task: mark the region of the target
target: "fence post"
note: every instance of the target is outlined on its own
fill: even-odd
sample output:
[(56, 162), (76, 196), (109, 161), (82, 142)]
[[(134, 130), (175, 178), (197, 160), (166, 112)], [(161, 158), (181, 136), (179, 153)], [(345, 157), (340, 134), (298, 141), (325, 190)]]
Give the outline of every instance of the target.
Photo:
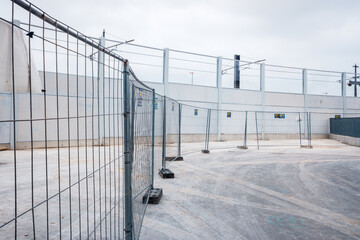
[(129, 68), (128, 61), (124, 61), (123, 84), (123, 91), (124, 99), (123, 97), (124, 113), (124, 153), (125, 157), (124, 164), (124, 179), (125, 213), (125, 221), (124, 225), (125, 237), (126, 240), (132, 240), (133, 236), (133, 227), (132, 204), (132, 196), (131, 179), (131, 175), (133, 156), (133, 149), (132, 128), (131, 111), (130, 106), (131, 102), (129, 72)]
[(257, 147), (259, 151), (259, 143), (258, 128), (257, 113), (258, 112), (255, 112), (255, 117), (256, 127), (256, 131), (257, 143)]
[[(98, 103), (100, 119), (99, 120), (99, 145), (103, 145), (104, 143), (105, 132), (104, 125), (105, 117), (104, 108), (105, 110), (104, 101), (104, 91), (105, 87), (104, 74), (105, 69), (104, 66), (104, 59), (105, 55), (103, 51), (98, 51)], [(102, 36), (99, 40), (99, 45), (105, 48), (105, 32), (104, 30)], [(100, 115), (103, 114), (103, 116)]]
[(164, 96), (163, 103), (163, 135), (162, 152), (162, 168), (163, 170), (166, 169), (166, 123), (166, 96)]
[(243, 146), (238, 146), (237, 148), (241, 149), (245, 149), (249, 148), (247, 146), (247, 119), (248, 111), (246, 111), (245, 120), (245, 124), (244, 135)]
[(174, 173), (168, 169), (166, 169), (166, 96), (164, 96), (163, 105), (163, 134), (162, 153), (162, 168), (159, 172), (159, 175), (163, 178), (174, 178)]
[(169, 49), (167, 48), (165, 48), (163, 54), (163, 76), (164, 92), (164, 96), (168, 96), (168, 88), (169, 70)]
[(181, 127), (182, 111), (182, 104), (178, 103), (179, 105), (179, 129), (178, 144), (178, 155), (176, 160), (179, 161), (179, 160), (183, 160), (183, 157), (181, 155)]
[(311, 129), (311, 112), (308, 112), (308, 122), (309, 120), (308, 125), (308, 132), (309, 130), (308, 137), (309, 147), (312, 148), (311, 137), (312, 137), (311, 134), (312, 136)]
[(347, 110), (347, 101), (346, 94), (347, 96), (346, 91), (346, 73), (342, 73), (341, 75), (342, 89), (343, 106), (343, 112), (344, 118)]
[[(265, 103), (265, 83), (266, 85), (265, 78), (265, 63), (261, 63), (260, 66), (260, 82), (261, 100), (261, 109), (262, 113), (261, 114), (261, 121), (263, 124), (264, 119)], [(264, 140), (265, 138), (264, 127), (265, 126), (261, 125), (261, 139)]]
[(301, 128), (301, 115), (299, 111), (298, 115), (299, 119), (298, 118), (299, 126), (299, 135), (300, 145), (300, 149), (302, 147), (302, 143)]
[(207, 112), (207, 119), (206, 128), (205, 141), (205, 145), (203, 150), (200, 151), (203, 153), (210, 153), (208, 149), (209, 145), (209, 139), (210, 125), (211, 109), (208, 109)]
[(221, 133), (221, 113), (222, 97), (222, 57), (218, 57), (217, 60), (217, 82), (218, 98), (218, 102), (217, 106), (218, 110), (217, 115), (217, 140), (220, 141), (222, 140)]
[(153, 98), (152, 103), (153, 101), (152, 118), (152, 170), (152, 176), (151, 187), (153, 190), (154, 184), (154, 167), (155, 161), (154, 162), (155, 151), (154, 149), (155, 145), (155, 89), (153, 89)]

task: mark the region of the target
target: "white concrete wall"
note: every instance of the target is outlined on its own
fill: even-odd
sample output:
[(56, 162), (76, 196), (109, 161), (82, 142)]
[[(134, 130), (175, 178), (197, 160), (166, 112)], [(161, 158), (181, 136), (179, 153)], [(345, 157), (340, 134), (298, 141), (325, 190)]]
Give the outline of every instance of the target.
[[(297, 113), (304, 112), (305, 104), (304, 94), (297, 94), (265, 92), (263, 104), (261, 98), (263, 94), (259, 91), (222, 88), (221, 119), (222, 125), (221, 135), (244, 134), (245, 118), (245, 111), (270, 111), (271, 113), (258, 114), (259, 133), (268, 134), (275, 133), (290, 134), (296, 134), (298, 130)], [(183, 103), (182, 126), (182, 133), (186, 135), (197, 134), (204, 134), (207, 116), (207, 108), (218, 109), (218, 87), (197, 86), (168, 82), (168, 92), (170, 97)], [(312, 134), (329, 134), (329, 118), (337, 114), (343, 114), (343, 97), (337, 96), (308, 95), (308, 111), (312, 112)], [(54, 73), (46, 73), (47, 97), (48, 141), (57, 141), (56, 102), (56, 86)], [(66, 75), (59, 74), (59, 117), (67, 118), (67, 83)], [(17, 119), (29, 120), (29, 93), (17, 93)], [(11, 93), (0, 93), (0, 120), (5, 121), (11, 120)], [(33, 94), (33, 119), (44, 119), (44, 103), (42, 94)], [(71, 75), (69, 84), (70, 98), (70, 116), (75, 117), (77, 112), (76, 97), (76, 77)], [(29, 122), (18, 122), (16, 141), (23, 142), (28, 142), (30, 138)], [(0, 122), (0, 144), (9, 144), (11, 137), (11, 127), (10, 122)], [(85, 77), (79, 77), (79, 115), (84, 116), (85, 112)], [(347, 97), (347, 113), (360, 113), (360, 98)], [(34, 132), (34, 140), (40, 142), (44, 140), (44, 121), (36, 121), (33, 126)], [(60, 141), (68, 141), (68, 124), (66, 119), (59, 121), (60, 129)], [(255, 116), (253, 112), (248, 112), (248, 133), (255, 133)], [(70, 119), (70, 140), (76, 139), (78, 131), (76, 119)], [(212, 110), (211, 121), (211, 134), (217, 134), (217, 113)], [(94, 123), (88, 118), (88, 134), (94, 125), (94, 138), (98, 138), (97, 118), (94, 119)], [(154, 88), (158, 94), (164, 94), (164, 84), (147, 82), (149, 86)], [(82, 117), (79, 124), (79, 133), (80, 139), (85, 139), (85, 121)], [(106, 123), (105, 136), (117, 136), (117, 130), (109, 132), (108, 124)], [(286, 119), (273, 119), (273, 113), (286, 113)], [(92, 79), (88, 78), (87, 90), (86, 92), (88, 97), (92, 95), (91, 83)], [(90, 99), (87, 100), (86, 108), (89, 116), (91, 115), (92, 107)], [(305, 114), (300, 119), (304, 120), (301, 124), (302, 131), (306, 131)], [(156, 125), (157, 135), (159, 135), (162, 127), (160, 123)], [(94, 103), (95, 110), (94, 114), (97, 114), (97, 99)], [(161, 110), (157, 110), (156, 118), (161, 117)], [(228, 111), (232, 113), (231, 119), (226, 116)], [(198, 109), (198, 116), (194, 115), (194, 108)], [(113, 120), (111, 117), (110, 122), (110, 129), (112, 128)], [(121, 80), (118, 89), (121, 94)], [(111, 90), (117, 85), (110, 85)], [(109, 106), (108, 99), (104, 106)], [(110, 101), (111, 110), (114, 102)], [(95, 92), (97, 88), (95, 79)], [(106, 84), (105, 89), (110, 88)], [(108, 123), (108, 117), (104, 120)]]

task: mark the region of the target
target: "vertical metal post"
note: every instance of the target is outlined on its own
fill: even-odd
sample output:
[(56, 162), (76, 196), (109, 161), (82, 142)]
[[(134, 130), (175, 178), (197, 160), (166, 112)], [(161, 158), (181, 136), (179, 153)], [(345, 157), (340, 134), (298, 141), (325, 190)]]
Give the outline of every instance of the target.
[(308, 147), (311, 147), (310, 141), (309, 126), (309, 112), (307, 112), (306, 115), (306, 131), (307, 135), (306, 138), (308, 141)]
[(154, 159), (155, 151), (154, 147), (155, 143), (155, 89), (153, 89), (153, 98), (152, 103), (153, 101), (152, 118), (152, 170), (151, 168), (152, 174), (151, 189), (153, 189), (154, 185)]
[(301, 128), (301, 116), (300, 112), (298, 113), (299, 121), (298, 119), (299, 125), (299, 133), (300, 147), (301, 149), (302, 143)]
[(307, 69), (302, 69), (302, 93), (304, 96), (304, 112), (307, 112), (308, 110), (308, 88)]
[(217, 109), (218, 107), (217, 118), (217, 140), (220, 141), (221, 141), (221, 114), (222, 96), (222, 57), (218, 57), (217, 60), (217, 80), (218, 98), (218, 104)]
[(207, 141), (207, 145), (206, 150), (209, 150), (209, 145), (210, 135), (211, 119), (211, 109), (209, 109), (208, 112), (208, 126)]
[(311, 130), (311, 112), (307, 113), (309, 114), (308, 117), (309, 121), (308, 126), (308, 132), (309, 130), (308, 136), (309, 146), (311, 147), (312, 146), (311, 139), (312, 136), (310, 135), (312, 135)]
[(207, 141), (208, 129), (209, 115), (209, 108), (207, 111), (207, 120), (206, 125), (205, 140), (204, 147), (205, 151), (209, 150), (207, 148)]
[(166, 169), (166, 98), (164, 95), (163, 104), (163, 135), (162, 152), (162, 169)]
[(256, 127), (256, 131), (257, 143), (257, 147), (259, 151), (259, 144), (258, 129), (258, 125), (257, 116), (257, 112), (255, 112), (255, 117)]
[(209, 153), (209, 143), (210, 127), (210, 123), (211, 113), (211, 109), (208, 109), (207, 112), (207, 116), (206, 129), (205, 138), (204, 149), (200, 152), (205, 153)]
[(357, 87), (358, 83), (357, 85), (357, 80), (359, 77), (357, 75), (357, 69), (359, 66), (358, 67), (356, 63), (354, 66), (353, 65), (355, 71), (353, 72), (355, 73), (354, 78), (354, 97), (357, 97)]
[(248, 113), (246, 110), (246, 113), (245, 118), (246, 116), (245, 121), (245, 125), (244, 136), (244, 140), (243, 147), (246, 148), (247, 146), (247, 119)]
[[(265, 64), (263, 63), (261, 64), (260, 65), (260, 82), (261, 100), (261, 110), (262, 112), (261, 117), (262, 123), (264, 120), (265, 102)], [(263, 141), (265, 137), (264, 128), (264, 126), (262, 126), (261, 129), (261, 135)]]
[(128, 61), (124, 61), (123, 84), (123, 91), (124, 99), (123, 97), (124, 115), (124, 153), (125, 157), (124, 164), (124, 179), (125, 213), (125, 221), (124, 225), (125, 237), (126, 240), (132, 240), (133, 228), (132, 205), (132, 198), (131, 177), (132, 159), (133, 155), (132, 153), (133, 149), (132, 134), (133, 134), (131, 124), (131, 102), (129, 72), (129, 68)]
[(182, 156), (181, 155), (181, 125), (182, 109), (182, 104), (178, 103), (179, 105), (179, 129), (178, 144), (178, 157)]
[(164, 92), (164, 96), (168, 96), (168, 88), (169, 70), (169, 49), (167, 48), (164, 49), (163, 58), (163, 76)]
[(342, 91), (343, 107), (343, 114), (344, 118), (347, 110), (347, 101), (346, 94), (347, 96), (346, 89), (346, 73), (342, 73), (341, 76), (342, 87)]
[[(98, 93), (99, 109), (98, 111), (100, 116), (99, 119), (99, 145), (103, 145), (104, 143), (105, 134), (104, 123), (105, 119), (105, 115), (101, 116), (104, 112), (104, 107), (105, 109), (104, 102), (104, 82), (105, 84), (104, 77), (104, 52), (102, 51), (98, 51)], [(99, 40), (99, 45), (105, 47), (105, 32), (104, 30), (102, 36)]]

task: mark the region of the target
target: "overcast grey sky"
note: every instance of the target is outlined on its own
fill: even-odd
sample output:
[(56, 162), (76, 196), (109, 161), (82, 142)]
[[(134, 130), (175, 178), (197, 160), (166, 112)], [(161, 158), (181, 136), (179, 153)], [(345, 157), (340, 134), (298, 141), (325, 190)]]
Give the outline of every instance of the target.
[(63, 0), (59, 1), (49, 0), (32, 0), (33, 3), (53, 16), (86, 34), (98, 37), (103, 29), (124, 39), (136, 39), (135, 43), (163, 48), (167, 47), (177, 49), (227, 57), (231, 57), (236, 53), (257, 59), (266, 59), (268, 63), (302, 67), (344, 71), (353, 71), (351, 67), (355, 62), (360, 63), (360, 33), (358, 25), (360, 21), (360, 1), (352, 0), (322, 0), (318, 1), (300, 0), (273, 0), (269, 1), (251, 0), (224, 0), (220, 1), (208, 0), (185, 0), (171, 1), (167, 0), (153, 1), (143, 0), (137, 1), (109, 0)]

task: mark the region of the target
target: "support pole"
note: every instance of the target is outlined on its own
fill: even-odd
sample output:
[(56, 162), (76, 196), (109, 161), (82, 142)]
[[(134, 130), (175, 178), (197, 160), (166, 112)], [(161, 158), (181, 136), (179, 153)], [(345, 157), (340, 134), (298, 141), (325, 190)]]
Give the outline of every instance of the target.
[[(98, 100), (99, 116), (100, 114), (98, 126), (99, 126), (99, 145), (104, 145), (105, 132), (104, 125), (105, 118), (104, 109), (104, 90), (105, 88), (104, 83), (105, 85), (104, 76), (104, 56), (105, 56), (103, 51), (98, 51)], [(105, 48), (105, 32), (104, 30), (102, 36), (99, 40), (99, 45)]]
[[(265, 103), (265, 64), (263, 63), (261, 64), (260, 65), (260, 82), (261, 100), (261, 110), (262, 112), (261, 117), (261, 121), (262, 123), (264, 119)], [(261, 130), (261, 139), (264, 140), (265, 136), (264, 130), (262, 125)]]
[(163, 103), (163, 134), (162, 151), (162, 169), (165, 170), (166, 168), (166, 142), (167, 138), (166, 133), (166, 123), (167, 125), (166, 118), (166, 96), (164, 96)]
[(247, 119), (248, 113), (246, 110), (245, 117), (245, 124), (244, 135), (243, 146), (239, 146), (236, 148), (243, 149), (248, 149), (247, 144)]
[(131, 121), (131, 107), (130, 90), (129, 69), (129, 65), (127, 61), (124, 62), (123, 83), (123, 90), (124, 122), (124, 153), (125, 157), (124, 164), (124, 180), (125, 212), (125, 221), (124, 225), (125, 237), (126, 240), (133, 240), (133, 227), (132, 204), (132, 199), (131, 176), (133, 156), (133, 146)]
[(164, 96), (169, 96), (168, 89), (169, 70), (169, 49), (167, 48), (165, 48), (163, 54), (163, 76), (164, 92)]
[(163, 134), (162, 153), (162, 168), (159, 172), (159, 175), (163, 178), (174, 178), (174, 174), (171, 170), (167, 169), (166, 168), (166, 129), (167, 120), (166, 119), (166, 96), (164, 96), (164, 101), (163, 119)]
[(346, 73), (342, 73), (341, 76), (342, 87), (342, 91), (343, 107), (343, 114), (344, 118), (347, 110), (347, 101), (346, 94), (347, 96), (346, 89)]
[(152, 115), (152, 170), (152, 178), (151, 187), (153, 190), (154, 184), (154, 164), (155, 148), (154, 150), (155, 144), (155, 89), (153, 89), (153, 99), (152, 104), (153, 102)]
[(217, 139), (218, 141), (222, 141), (221, 132), (221, 114), (222, 96), (222, 57), (218, 57), (217, 60), (217, 80), (218, 98), (218, 104), (217, 109), (218, 107), (217, 114)]
[(257, 147), (259, 151), (259, 143), (258, 128), (257, 113), (258, 112), (255, 112), (255, 116), (256, 130), (257, 143)]
[(211, 110), (212, 109), (208, 109), (207, 112), (207, 121), (206, 126), (205, 143), (204, 148), (201, 152), (206, 154), (210, 153), (208, 147), (209, 149), (209, 138), (210, 126)]
[(179, 129), (178, 144), (178, 156), (176, 160), (183, 160), (183, 157), (181, 155), (181, 128), (182, 112), (182, 104), (179, 103)]
[(300, 145), (300, 149), (302, 146), (302, 138), (301, 133), (302, 135), (301, 128), (301, 113), (298, 113), (298, 116), (299, 120), (298, 118), (299, 126), (299, 135)]

